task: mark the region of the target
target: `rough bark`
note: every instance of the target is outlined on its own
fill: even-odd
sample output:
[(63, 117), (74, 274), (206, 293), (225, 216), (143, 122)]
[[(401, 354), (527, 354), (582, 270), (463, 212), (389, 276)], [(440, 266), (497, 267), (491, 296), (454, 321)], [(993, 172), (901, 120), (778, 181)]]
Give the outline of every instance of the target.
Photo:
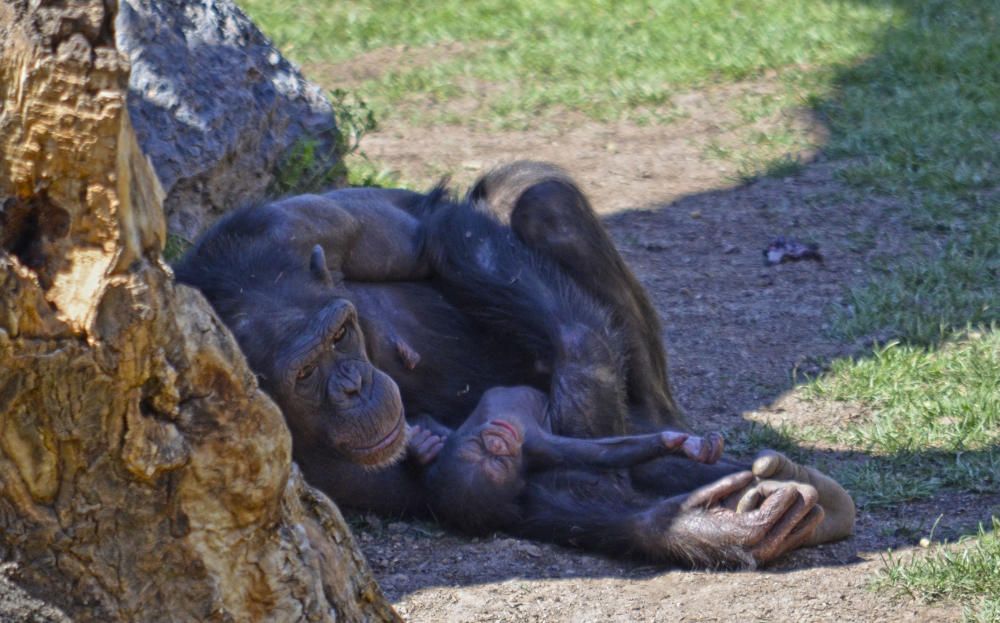
[(306, 484), (291, 460), (289, 434), (278, 409), (259, 389), (233, 339), (197, 291), (175, 284), (160, 254), (165, 235), (161, 189), (147, 159), (139, 152), (125, 103), (129, 65), (115, 48), (113, 2), (0, 2), (0, 392), (0, 541), (18, 565), (22, 583), (52, 600), (76, 620), (122, 621), (393, 620), (397, 617), (384, 600), (336, 507)]

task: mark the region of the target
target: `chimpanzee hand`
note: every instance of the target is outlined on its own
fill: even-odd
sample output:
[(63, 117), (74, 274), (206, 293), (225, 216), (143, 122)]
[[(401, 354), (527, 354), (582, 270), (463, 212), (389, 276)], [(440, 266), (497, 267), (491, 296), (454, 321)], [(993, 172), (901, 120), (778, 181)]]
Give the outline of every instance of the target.
[(847, 537), (852, 533), (856, 516), (855, 505), (849, 493), (836, 481), (814, 468), (797, 464), (779, 452), (771, 450), (765, 450), (756, 457), (751, 468), (757, 479), (746, 489), (732, 496), (724, 502), (726, 506), (739, 512), (745, 512), (758, 508), (766, 498), (767, 491), (772, 491), (777, 484), (792, 482), (810, 485), (816, 489), (819, 495), (818, 504), (824, 509), (824, 520), (808, 543), (810, 545), (828, 542)]
[(444, 438), (418, 425), (409, 425), (408, 430), (407, 452), (408, 458), (416, 461), (420, 466), (425, 466), (433, 462), (440, 452), (444, 444)]
[(808, 542), (823, 519), (823, 509), (817, 505), (818, 493), (814, 487), (799, 483), (759, 483), (756, 488), (762, 497), (759, 507), (741, 513), (722, 504), (727, 498), (746, 489), (754, 480), (754, 474), (748, 471), (733, 474), (696, 490), (680, 501), (679, 512), (670, 530), (674, 546), (697, 562), (701, 557), (717, 561), (727, 559), (731, 562), (745, 562), (748, 555), (756, 564), (765, 564)]
[(723, 437), (717, 433), (711, 433), (704, 437), (699, 437), (676, 431), (663, 431), (660, 436), (664, 444), (668, 449), (675, 450), (679, 449), (688, 458), (699, 463), (714, 464), (721, 458), (724, 446)]

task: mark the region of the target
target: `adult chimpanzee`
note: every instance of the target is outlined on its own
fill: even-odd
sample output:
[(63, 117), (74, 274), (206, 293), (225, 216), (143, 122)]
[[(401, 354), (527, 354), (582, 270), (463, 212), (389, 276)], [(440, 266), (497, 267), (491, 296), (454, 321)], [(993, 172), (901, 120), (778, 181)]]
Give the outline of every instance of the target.
[[(178, 279), (200, 288), (238, 340), (261, 384), (282, 407), (293, 435), (295, 456), (308, 478), (343, 505), (394, 514), (427, 514), (429, 492), (420, 460), (397, 460), (405, 452), (406, 428), (402, 414), (430, 414), (449, 427), (458, 428), (491, 387), (530, 386), (545, 392), (544, 419), (555, 434), (576, 437), (605, 437), (654, 432), (684, 425), (668, 387), (660, 327), (648, 298), (626, 267), (581, 192), (563, 172), (546, 165), (519, 163), (486, 176), (463, 201), (453, 201), (441, 188), (427, 194), (395, 190), (349, 189), (292, 198), (235, 212), (215, 225), (177, 266)], [(714, 565), (765, 562), (812, 538), (822, 516), (815, 489), (807, 485), (759, 483), (738, 510), (728, 505), (759, 476), (732, 462), (702, 464), (676, 456), (644, 462), (629, 471), (637, 487), (659, 492), (654, 504), (610, 505), (578, 493), (589, 486), (582, 473), (551, 471), (525, 489), (519, 533), (562, 541), (567, 533), (584, 547), (630, 549), (648, 556)], [(771, 459), (768, 469), (783, 478), (799, 466)], [(837, 495), (819, 498), (826, 507), (843, 502)], [(832, 536), (850, 532), (840, 525)]]

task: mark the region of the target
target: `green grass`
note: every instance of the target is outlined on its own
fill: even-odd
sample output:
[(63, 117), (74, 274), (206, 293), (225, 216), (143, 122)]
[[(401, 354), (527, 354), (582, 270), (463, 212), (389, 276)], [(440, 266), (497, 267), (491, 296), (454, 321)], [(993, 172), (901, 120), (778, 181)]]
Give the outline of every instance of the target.
[(758, 76), (765, 70), (793, 66), (823, 66), (847, 62), (873, 51), (877, 35), (901, 13), (890, 4), (819, 0), (791, 3), (780, 0), (665, 0), (649, 2), (603, 0), (538, 2), (533, 0), (489, 1), (448, 0), (432, 3), (301, 0), (278, 4), (270, 0), (245, 0), (240, 4), (257, 20), (287, 54), (303, 63), (335, 63), (381, 47), (405, 45), (417, 48), (448, 42), (468, 43), (467, 52), (416, 66), (399, 66), (360, 86), (359, 93), (384, 116), (418, 95), (435, 103), (463, 96), (483, 99), (485, 118), (504, 125), (526, 123), (541, 113), (570, 109), (601, 119), (617, 118), (668, 106), (670, 98), (680, 89)]
[[(837, 362), (829, 375), (812, 385), (814, 394), (822, 399), (859, 401), (872, 407), (873, 420), (841, 432), (838, 437), (873, 456), (868, 462), (847, 467), (837, 474), (868, 506), (893, 505), (949, 489), (996, 492), (1000, 467), (1000, 337), (992, 324), (1000, 320), (1000, 197), (997, 184), (1000, 160), (1000, 43), (1000, 3), (994, 0), (936, 1), (896, 1), (906, 18), (884, 33), (876, 55), (837, 73), (830, 96), (814, 103), (831, 128), (826, 156), (845, 160), (843, 179), (860, 190), (893, 196), (916, 233), (913, 255), (880, 261), (872, 281), (851, 291), (835, 322), (844, 337), (890, 333), (906, 344), (876, 349), (869, 359)], [(943, 550), (911, 564), (888, 563), (890, 583), (928, 600), (948, 596), (967, 604), (969, 620), (1000, 621), (999, 581), (1000, 557), (995, 531), (959, 553)], [(979, 328), (965, 336), (969, 326)]]
[(851, 425), (833, 434), (836, 440), (870, 456), (869, 461), (841, 463), (833, 470), (867, 508), (894, 506), (906, 501), (924, 499), (947, 488), (977, 492), (994, 492), (1000, 485), (1000, 332), (992, 330), (956, 338), (937, 348), (891, 343), (875, 350), (870, 358), (834, 361), (829, 373), (806, 386), (807, 397), (829, 401), (850, 401), (864, 406), (873, 415), (865, 423)]
[(876, 586), (894, 588), (921, 600), (933, 601), (945, 598), (956, 599), (974, 605), (966, 610), (966, 621), (1000, 622), (1000, 561), (1000, 519), (993, 518), (991, 531), (980, 527), (977, 535), (971, 539), (965, 539), (953, 546), (936, 545), (931, 553), (906, 562), (891, 554), (885, 559), (885, 568)]
[[(853, 401), (867, 406), (874, 416), (868, 421), (837, 433), (837, 438), (868, 455), (868, 460), (827, 465), (835, 477), (846, 485), (862, 508), (898, 507), (908, 501), (924, 499), (948, 489), (994, 494), (1000, 487), (1000, 332), (993, 329), (952, 338), (937, 347), (892, 344), (876, 349), (869, 359), (835, 361), (830, 372), (807, 387), (815, 399)], [(956, 551), (938, 548), (934, 555), (906, 564), (889, 558), (886, 583), (929, 601), (947, 596), (966, 603), (968, 620), (999, 621), (1000, 546), (997, 542), (995, 517), (993, 534), (981, 534), (976, 542)]]
[(842, 360), (834, 362), (829, 373), (809, 386), (811, 396), (831, 400), (851, 400), (866, 403), (876, 412), (873, 420), (849, 432), (851, 445), (867, 451), (881, 453), (910, 453), (929, 449), (953, 452), (976, 451), (1000, 444), (1000, 332), (990, 331), (975, 333), (936, 349), (893, 343), (875, 350), (871, 357), (856, 361)]

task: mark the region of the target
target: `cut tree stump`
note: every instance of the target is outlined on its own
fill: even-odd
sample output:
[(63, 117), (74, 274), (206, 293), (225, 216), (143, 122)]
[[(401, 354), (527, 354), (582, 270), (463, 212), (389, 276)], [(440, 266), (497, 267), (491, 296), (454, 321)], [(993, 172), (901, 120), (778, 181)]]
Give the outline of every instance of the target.
[(326, 497), (309, 487), (291, 461), (291, 440), (279, 409), (259, 389), (234, 340), (198, 292), (175, 283), (160, 255), (165, 236), (161, 188), (146, 158), (138, 149), (125, 104), (128, 64), (115, 48), (113, 2), (91, 1), (68, 2), (0, 2), (0, 476), (0, 538), (6, 558), (18, 562), (18, 582), (80, 621), (376, 621), (399, 620), (383, 597), (338, 510)]

